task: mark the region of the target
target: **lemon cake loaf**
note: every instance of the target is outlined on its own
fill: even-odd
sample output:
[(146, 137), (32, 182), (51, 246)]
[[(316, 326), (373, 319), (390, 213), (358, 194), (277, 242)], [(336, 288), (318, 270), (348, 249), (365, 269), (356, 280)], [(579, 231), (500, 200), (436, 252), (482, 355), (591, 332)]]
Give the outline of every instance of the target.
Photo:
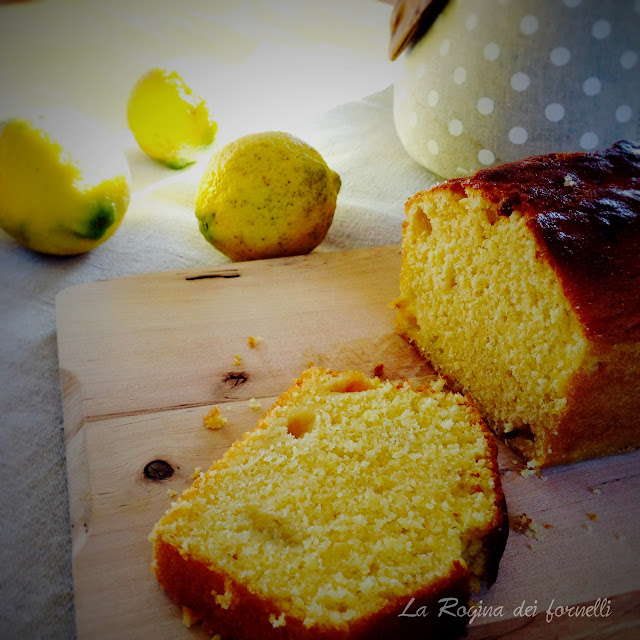
[(416, 346), (453, 388), (470, 396), (490, 426), (534, 466), (550, 466), (624, 451), (640, 446), (640, 146), (621, 141), (606, 150), (588, 154), (551, 154), (483, 170), (468, 178), (450, 180), (416, 195), (407, 202), (403, 234), (400, 297), (395, 301), (397, 329)]
[(464, 616), (438, 615), (442, 597), (456, 599), (460, 607), (468, 603), (470, 589), (494, 582), (508, 533), (506, 508), (496, 461), (496, 444), (475, 407), (462, 396), (443, 389), (443, 379), (422, 387), (367, 377), (358, 372), (334, 372), (311, 368), (284, 393), (255, 428), (238, 441), (174, 503), (153, 529), (154, 569), (159, 582), (192, 621), (201, 620), (207, 631), (238, 640), (282, 638), (423, 638), (430, 630), (442, 637), (465, 626)]

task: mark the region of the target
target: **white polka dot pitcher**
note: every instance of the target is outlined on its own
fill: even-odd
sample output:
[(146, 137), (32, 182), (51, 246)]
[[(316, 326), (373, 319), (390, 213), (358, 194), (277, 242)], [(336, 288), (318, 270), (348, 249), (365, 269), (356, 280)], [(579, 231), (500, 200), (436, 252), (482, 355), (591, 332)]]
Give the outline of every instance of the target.
[(408, 153), (423, 166), (445, 178), (467, 175), (480, 168), (533, 155), (561, 151), (588, 151), (604, 148), (621, 139), (640, 140), (640, 0), (449, 0), (429, 28), (411, 41), (401, 58), (398, 78), (394, 87), (394, 117), (398, 135)]

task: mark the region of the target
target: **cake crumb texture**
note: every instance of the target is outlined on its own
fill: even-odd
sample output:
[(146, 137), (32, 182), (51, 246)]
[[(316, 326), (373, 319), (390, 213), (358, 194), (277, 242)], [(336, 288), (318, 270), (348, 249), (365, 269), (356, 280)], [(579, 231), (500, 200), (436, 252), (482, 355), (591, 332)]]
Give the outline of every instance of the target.
[(330, 372), (311, 368), (278, 400), (263, 419), (192, 485), (160, 520), (151, 534), (159, 581), (176, 601), (195, 610), (211, 631), (239, 638), (276, 638), (286, 628), (287, 638), (363, 638), (375, 628), (382, 638), (421, 637), (432, 621), (398, 617), (413, 596), (417, 602), (434, 604), (445, 593), (467, 601), (472, 583), (493, 583), (509, 529), (497, 465), (495, 444), (475, 407), (461, 395), (442, 390), (442, 381), (423, 387), (366, 377), (360, 372)]

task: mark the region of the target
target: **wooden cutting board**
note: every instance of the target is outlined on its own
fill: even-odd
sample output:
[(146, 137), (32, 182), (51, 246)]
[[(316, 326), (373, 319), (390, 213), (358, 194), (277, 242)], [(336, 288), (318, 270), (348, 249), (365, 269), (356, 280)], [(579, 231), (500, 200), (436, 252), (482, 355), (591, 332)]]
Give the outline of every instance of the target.
[[(56, 301), (70, 501), (77, 626), (79, 639), (170, 639), (209, 638), (197, 626), (185, 628), (177, 607), (160, 590), (150, 569), (151, 546), (146, 539), (154, 523), (170, 504), (169, 492), (180, 492), (189, 485), (195, 468), (205, 468), (258, 420), (273, 400), (311, 363), (337, 369), (357, 368), (369, 373), (382, 362), (387, 377), (425, 378), (432, 375), (417, 353), (394, 333), (391, 302), (397, 294), (400, 249), (393, 246), (230, 265), (221, 268), (160, 273), (77, 285), (61, 292)], [(510, 638), (631, 638), (640, 628), (640, 535), (639, 522), (640, 452), (545, 471), (542, 477), (522, 477), (522, 463), (501, 447), (500, 459), (504, 488), (511, 516), (526, 513), (541, 529), (540, 540), (512, 530), (495, 586), (480, 596), (486, 611), (470, 625), (469, 638), (489, 638), (508, 633)], [(546, 608), (594, 602), (600, 598), (600, 607), (576, 618), (566, 614), (547, 623)], [(201, 419), (216, 404), (229, 423), (219, 431), (206, 430)], [(538, 609), (535, 617), (516, 609), (522, 602)], [(256, 349), (249, 346), (249, 337), (260, 338)]]

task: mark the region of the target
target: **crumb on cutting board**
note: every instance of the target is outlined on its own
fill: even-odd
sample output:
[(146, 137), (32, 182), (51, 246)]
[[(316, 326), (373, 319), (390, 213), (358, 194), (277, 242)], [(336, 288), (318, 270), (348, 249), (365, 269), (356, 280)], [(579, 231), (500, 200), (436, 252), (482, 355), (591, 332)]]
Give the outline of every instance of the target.
[(255, 410), (259, 410), (262, 409), (262, 404), (257, 399), (252, 397), (248, 402), (249, 406), (250, 407)]
[(522, 477), (529, 477), (533, 475), (540, 475), (540, 470), (538, 461), (534, 459), (528, 461), (526, 467), (519, 472)]
[(510, 528), (517, 533), (521, 533), (528, 537), (538, 540), (540, 539), (540, 528), (537, 523), (536, 523), (524, 513), (518, 515), (509, 517)]
[(177, 496), (178, 494), (175, 490), (171, 489), (168, 489), (167, 492), (168, 496), (172, 498)]
[(240, 366), (242, 363), (242, 358), (240, 355), (236, 354), (235, 356), (234, 354), (234, 365), (236, 366)]
[(589, 513), (587, 514), (590, 519), (590, 520), (594, 521), (594, 522), (598, 520), (598, 517), (596, 513)]
[(257, 349), (259, 345), (263, 340), (263, 338), (259, 336), (249, 336), (248, 339), (248, 346), (253, 349)]
[(215, 406), (203, 417), (203, 422), (205, 426), (209, 429), (216, 430), (221, 428), (227, 424), (228, 422), (227, 418), (223, 417), (220, 413), (219, 407)]

